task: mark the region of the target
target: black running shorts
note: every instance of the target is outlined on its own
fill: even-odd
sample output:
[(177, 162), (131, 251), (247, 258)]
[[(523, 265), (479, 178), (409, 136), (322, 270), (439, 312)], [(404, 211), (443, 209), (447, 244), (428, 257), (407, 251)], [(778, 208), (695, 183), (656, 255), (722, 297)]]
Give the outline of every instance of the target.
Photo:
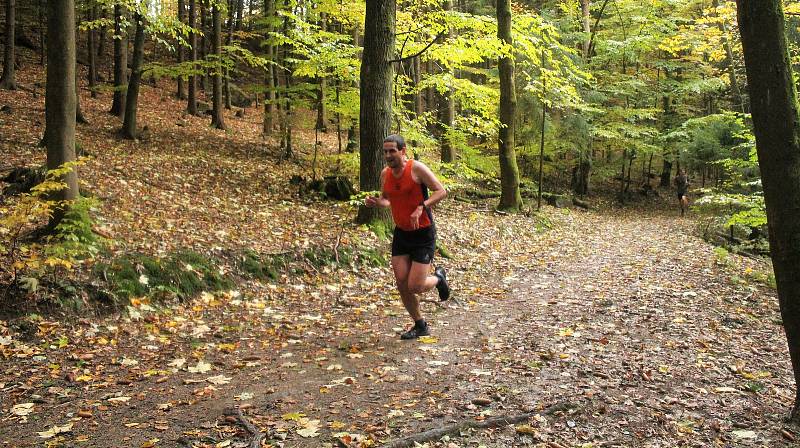
[(434, 225), (411, 231), (405, 231), (396, 227), (394, 230), (392, 244), (392, 256), (409, 255), (412, 261), (424, 264), (430, 264), (433, 259), (435, 248), (436, 231)]

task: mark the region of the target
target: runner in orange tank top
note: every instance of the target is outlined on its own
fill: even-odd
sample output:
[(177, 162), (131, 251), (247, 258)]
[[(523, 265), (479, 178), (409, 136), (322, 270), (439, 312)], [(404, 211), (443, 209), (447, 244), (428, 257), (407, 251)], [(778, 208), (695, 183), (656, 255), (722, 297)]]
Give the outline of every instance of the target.
[(404, 305), (414, 322), (414, 326), (401, 335), (401, 339), (413, 339), (430, 334), (429, 328), (421, 313), (418, 295), (436, 287), (440, 300), (448, 300), (450, 293), (445, 271), (442, 267), (437, 267), (433, 275), (429, 275), (435, 249), (436, 230), (431, 208), (446, 196), (445, 189), (430, 169), (422, 163), (407, 159), (405, 140), (400, 135), (390, 135), (384, 140), (383, 147), (387, 168), (383, 170), (381, 177), (382, 193), (380, 197), (369, 197), (364, 201), (367, 207), (390, 207), (395, 225), (392, 243), (392, 266), (399, 292)]

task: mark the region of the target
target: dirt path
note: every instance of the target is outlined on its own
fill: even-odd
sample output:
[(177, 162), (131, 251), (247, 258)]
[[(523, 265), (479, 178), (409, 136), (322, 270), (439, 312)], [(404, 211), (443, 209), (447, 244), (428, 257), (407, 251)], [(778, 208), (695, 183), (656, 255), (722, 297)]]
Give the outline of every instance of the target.
[[(3, 348), (15, 353), (3, 362), (1, 441), (7, 446), (240, 446), (250, 438), (241, 425), (225, 417), (226, 409), (239, 406), (273, 446), (298, 447), (374, 444), (456, 422), (522, 413), (562, 403), (565, 410), (533, 418), (528, 426), (457, 434), (436, 446), (677, 446), (781, 446), (789, 443), (780, 420), (791, 402), (791, 375), (774, 292), (753, 280), (756, 263), (733, 256), (723, 260), (692, 234), (691, 223), (671, 216), (548, 211), (555, 225), (550, 231), (524, 233), (532, 221), (523, 217), (504, 217), (491, 225), (458, 226), (473, 213), (468, 206), (452, 205), (441, 217), (442, 238), (455, 255), (447, 264), (460, 300), (442, 308), (426, 303), (435, 338), (420, 342), (399, 341), (396, 334), (406, 322), (385, 267), (356, 273), (336, 272), (299, 283), (243, 285), (244, 295), (203, 296), (197, 303), (165, 309), (139, 308), (140, 321), (114, 317), (101, 321), (84, 320), (68, 328), (41, 325), (25, 344), (18, 333), (9, 336)], [(61, 333), (71, 335), (66, 351), (45, 343)], [(12, 406), (33, 403), (28, 416), (14, 415)], [(66, 432), (46, 439), (37, 434), (57, 426)], [(503, 242), (503, 234), (520, 237)]]

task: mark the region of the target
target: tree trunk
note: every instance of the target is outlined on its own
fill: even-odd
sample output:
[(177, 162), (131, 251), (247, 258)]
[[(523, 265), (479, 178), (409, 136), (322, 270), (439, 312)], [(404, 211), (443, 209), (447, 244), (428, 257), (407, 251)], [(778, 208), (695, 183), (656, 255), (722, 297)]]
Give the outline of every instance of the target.
[(141, 73), (143, 61), (145, 17), (138, 11), (134, 15), (134, 24), (136, 28), (134, 41), (132, 66), (131, 75), (128, 87), (128, 92), (123, 123), (122, 134), (125, 139), (137, 139), (137, 119), (138, 97), (141, 81)]
[[(75, 10), (73, 0), (62, 0), (58, 1), (48, 1), (48, 39), (45, 106), (47, 136), (46, 140), (48, 169), (55, 169), (67, 162), (75, 160), (75, 89), (76, 81)], [(66, 188), (54, 193), (52, 199), (57, 200), (74, 200), (79, 195), (77, 173), (74, 169), (62, 179), (66, 183)], [(58, 208), (50, 220), (50, 228), (54, 228), (64, 216), (64, 208)]]
[[(270, 63), (267, 67), (265, 79), (264, 112), (262, 127), (262, 132), (265, 137), (271, 135), (274, 128), (275, 102), (275, 69), (272, 63), (275, 59), (275, 48), (271, 43), (267, 43), (266, 48), (267, 58)], [(273, 31), (271, 21), (275, 14), (275, 0), (264, 0), (264, 15), (269, 21), (266, 27), (264, 40), (269, 40), (272, 38), (269, 34)]]
[(45, 27), (44, 10), (46, 6), (46, 0), (39, 0), (37, 3), (37, 7), (39, 28), (40, 50), (40, 65), (44, 67), (45, 65), (45, 49), (46, 45), (45, 36)]
[(413, 77), (414, 87), (413, 92), (414, 108), (414, 112), (417, 117), (421, 116), (424, 112), (423, 104), (422, 99), (422, 92), (419, 91), (419, 87), (421, 80), (421, 61), (419, 56), (413, 57)]
[(6, 0), (5, 42), (4, 63), (2, 77), (0, 77), (0, 89), (12, 90), (16, 90), (15, 69), (15, 0)]
[[(187, 110), (190, 115), (197, 115), (197, 80), (195, 75), (191, 74), (188, 78), (188, 89), (187, 101), (188, 99)], [(197, 47), (198, 41), (196, 32), (191, 32), (189, 36), (189, 43), (190, 47), (189, 54), (189, 59), (192, 63), (192, 71), (196, 70), (195, 62), (197, 59)], [(188, 26), (193, 29), (196, 25), (196, 0), (189, 0), (188, 22)]]
[[(456, 157), (456, 153), (451, 136), (451, 134), (455, 119), (455, 111), (454, 90), (451, 84), (446, 94), (440, 96), (439, 113), (440, 111), (440, 125), (439, 134), (441, 155), (441, 161), (447, 163), (455, 162)], [(453, 7), (452, 0), (445, 0), (442, 5), (444, 11), (452, 11)], [(452, 37), (452, 31), (448, 30), (448, 37)], [(449, 75), (454, 76), (454, 72), (451, 70)]]
[[(97, 32), (93, 28), (89, 28), (87, 34), (87, 53), (89, 66), (88, 71), (88, 85), (92, 99), (97, 97), (96, 84), (97, 75), (96, 66), (95, 40)], [(96, 5), (90, 4), (87, 8), (87, 18), (89, 22), (95, 21), (96, 13)]]
[[(325, 104), (325, 100), (326, 80), (324, 76), (318, 78), (317, 101), (317, 116), (315, 129), (325, 132), (327, 129), (327, 124)], [(327, 18), (325, 13), (321, 13), (320, 22), (321, 32), (327, 32)]]
[[(519, 173), (515, 153), (515, 123), (516, 99), (514, 81), (514, 63), (512, 57), (499, 57), (500, 96), (500, 125), (498, 142), (501, 177), (501, 196), (498, 209), (509, 211), (517, 211), (522, 207), (522, 201), (519, 186)], [(497, 0), (498, 38), (507, 45), (513, 48), (512, 31), (512, 17), (510, 0)]]
[(585, 61), (588, 61), (590, 59), (591, 33), (590, 20), (591, 16), (590, 9), (590, 0), (581, 0), (582, 23), (583, 27), (583, 31), (585, 35), (583, 43), (583, 56)]
[(573, 171), (572, 184), (574, 193), (578, 195), (586, 195), (589, 191), (589, 182), (592, 164), (592, 161), (590, 155), (581, 154), (577, 164), (574, 166)]
[[(100, 26), (97, 39), (97, 47), (96, 54), (97, 60), (96, 62), (98, 66), (102, 66), (102, 62), (105, 51), (107, 28), (105, 24)], [(96, 10), (97, 13), (95, 17), (104, 19), (106, 15), (104, 7), (101, 7)]]
[(723, 18), (718, 15), (717, 10), (719, 4), (719, 0), (712, 0), (712, 7), (715, 15), (718, 21), (717, 27), (721, 34), (721, 41), (726, 53), (726, 60), (725, 62), (728, 73), (731, 90), (731, 102), (733, 106), (739, 106), (735, 108), (745, 114), (746, 102), (738, 82), (736, 74), (734, 55), (728, 37), (728, 33)]
[(212, 18), (213, 32), (212, 51), (215, 58), (215, 65), (213, 71), (213, 89), (212, 126), (218, 129), (225, 129), (223, 112), (222, 71), (221, 55), (222, 37), (222, 21), (220, 8), (217, 4), (212, 7)]
[(79, 85), (77, 75), (79, 71), (77, 67), (77, 62), (76, 65), (75, 74), (76, 76), (74, 90), (75, 88), (75, 103), (76, 107), (75, 108), (76, 122), (82, 124), (88, 124), (89, 122), (85, 117), (82, 111), (80, 99)]
[[(185, 85), (184, 76), (179, 75), (177, 81), (177, 90), (176, 97), (181, 100), (186, 99)], [(178, 0), (178, 10), (177, 14), (179, 22), (184, 23), (185, 21), (185, 4), (184, 0)], [(184, 50), (183, 45), (177, 44), (177, 61), (179, 65), (183, 63), (185, 59)]]
[[(283, 68), (284, 92), (282, 96), (282, 100), (283, 110), (281, 122), (281, 130), (283, 154), (283, 158), (289, 159), (293, 157), (292, 136), (292, 106), (290, 93), (292, 84), (292, 79), (291, 70), (288, 63), (290, 42), (284, 42), (281, 46), (281, 53), (280, 64)], [(283, 35), (288, 35), (289, 31), (289, 17), (284, 15), (283, 22)], [(285, 10), (291, 10), (290, 0), (285, 0), (284, 5)]]
[[(360, 167), (359, 178), (361, 191), (374, 191), (380, 189), (380, 176), (383, 164), (383, 141), (390, 129), (392, 114), (392, 90), (394, 67), (389, 61), (394, 57), (395, 47), (395, 24), (396, 4), (395, 0), (375, 0), (367, 2), (366, 9), (364, 35), (364, 45), (360, 78), (361, 82), (360, 105)], [(375, 221), (387, 221), (388, 214), (378, 208), (368, 208), (360, 206), (356, 222), (363, 224)]]
[[(782, 320), (786, 335), (796, 385), (800, 382), (800, 215), (798, 208), (800, 201), (800, 118), (797, 107), (797, 96), (785, 34), (783, 8), (780, 0), (737, 0), (738, 20), (742, 42), (758, 158), (761, 171), (769, 231), (770, 249), (776, 281)], [(800, 394), (796, 386), (794, 406), (790, 415), (796, 424), (800, 419)]]
[(128, 51), (128, 40), (127, 31), (123, 27), (123, 22), (125, 11), (124, 7), (119, 4), (115, 4), (114, 8), (115, 26), (114, 32), (116, 36), (114, 40), (114, 93), (110, 113), (118, 116), (123, 117), (125, 113), (127, 94), (128, 75), (127, 71)]
[[(208, 10), (208, 0), (198, 0), (200, 3), (200, 19), (199, 28), (202, 32), (199, 53), (199, 60), (205, 60), (207, 55), (208, 39)], [(208, 90), (208, 74), (206, 69), (204, 68), (199, 81), (200, 88), (207, 94)]]
[[(230, 89), (230, 73), (227, 67), (224, 70), (223, 87), (224, 107), (229, 110), (232, 108)], [(226, 38), (226, 45), (231, 45), (233, 32), (235, 25), (234, 19), (235, 9), (235, 0), (229, 1), (228, 18), (228, 30)]]

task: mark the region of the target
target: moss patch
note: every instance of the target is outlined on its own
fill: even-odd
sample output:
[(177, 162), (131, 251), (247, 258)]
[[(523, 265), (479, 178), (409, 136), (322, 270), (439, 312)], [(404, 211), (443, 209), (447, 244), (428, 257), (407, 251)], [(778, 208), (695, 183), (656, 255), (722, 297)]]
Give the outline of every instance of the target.
[(119, 297), (128, 299), (132, 297), (149, 296), (156, 298), (176, 298), (184, 300), (205, 291), (214, 291), (231, 288), (234, 284), (231, 278), (223, 274), (214, 260), (195, 252), (187, 251), (179, 251), (162, 258), (158, 258), (140, 254), (136, 254), (117, 258), (108, 263), (98, 264), (95, 268), (95, 275), (106, 280), (109, 290)]

